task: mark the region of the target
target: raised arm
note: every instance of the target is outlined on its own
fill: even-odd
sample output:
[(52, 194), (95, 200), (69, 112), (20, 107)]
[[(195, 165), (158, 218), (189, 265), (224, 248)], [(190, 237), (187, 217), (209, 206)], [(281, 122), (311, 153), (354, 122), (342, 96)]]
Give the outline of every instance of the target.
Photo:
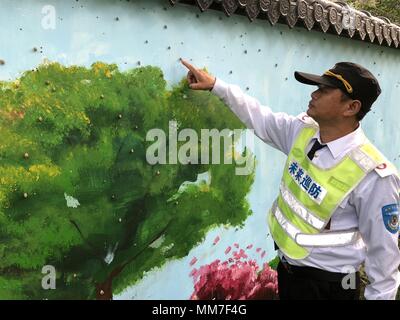
[(245, 94), (237, 85), (229, 85), (204, 71), (197, 68), (186, 61), (181, 60), (182, 64), (189, 70), (187, 77), (190, 87), (195, 90), (209, 90), (223, 100), (235, 114), (249, 129), (253, 129), (257, 136), (266, 143), (286, 154), (288, 154), (295, 138), (301, 128), (305, 125), (301, 118), (292, 116), (282, 112), (276, 113), (272, 112), (269, 107), (261, 105), (258, 100)]

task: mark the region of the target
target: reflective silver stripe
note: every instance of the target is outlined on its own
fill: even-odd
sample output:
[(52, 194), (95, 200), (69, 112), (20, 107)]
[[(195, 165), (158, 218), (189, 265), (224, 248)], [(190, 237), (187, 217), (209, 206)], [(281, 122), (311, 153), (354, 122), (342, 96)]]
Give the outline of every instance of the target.
[(275, 200), (275, 202), (272, 208), (272, 212), (280, 225), (293, 240), (295, 240), (297, 235), (301, 232), (298, 228), (291, 224), (285, 217), (284, 217)]
[(298, 245), (302, 246), (323, 247), (342, 246), (350, 244), (355, 242), (360, 239), (360, 234), (357, 230), (339, 231), (326, 232), (317, 234), (304, 234), (295, 226), (288, 221), (279, 208), (275, 200), (271, 211), (277, 220), (279, 224), (285, 231)]
[(354, 229), (353, 231), (349, 231), (345, 232), (342, 231), (338, 232), (329, 232), (311, 235), (305, 234), (298, 234), (296, 237), (296, 241), (299, 245), (304, 246), (322, 247), (333, 246), (341, 246), (349, 244), (354, 243), (360, 239), (360, 233)]
[(302, 205), (292, 194), (288, 188), (282, 183), (281, 184), (280, 189), (282, 197), (287, 204), (293, 211), (295, 213), (301, 218), (316, 229), (321, 230), (325, 226), (325, 222), (311, 213), (311, 212), (304, 207)]
[(364, 172), (368, 172), (372, 170), (378, 165), (370, 156), (365, 153), (359, 148), (354, 148), (349, 154), (350, 158), (358, 164), (364, 171)]

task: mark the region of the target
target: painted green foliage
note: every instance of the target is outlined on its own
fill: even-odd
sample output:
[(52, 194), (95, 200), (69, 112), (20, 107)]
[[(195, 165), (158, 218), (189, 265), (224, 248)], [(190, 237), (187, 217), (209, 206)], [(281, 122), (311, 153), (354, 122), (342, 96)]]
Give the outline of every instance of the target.
[(367, 10), (374, 15), (380, 17), (385, 17), (390, 19), (392, 23), (400, 24), (400, 2), (397, 0), (347, 0), (345, 2), (359, 9)]
[[(6, 299), (66, 299), (107, 298), (139, 280), (146, 271), (163, 264), (169, 259), (183, 257), (204, 238), (208, 230), (218, 225), (240, 226), (251, 212), (246, 199), (254, 178), (253, 174), (245, 176), (235, 175), (235, 165), (200, 165), (195, 164), (151, 165), (146, 162), (146, 150), (153, 142), (146, 141), (146, 133), (153, 128), (161, 128), (167, 133), (169, 120), (176, 120), (182, 128), (194, 128), (200, 134), (200, 128), (242, 128), (241, 124), (223, 103), (210, 93), (191, 91), (184, 82), (169, 91), (160, 69), (152, 67), (139, 68), (121, 73), (115, 65), (96, 63), (89, 69), (82, 67), (65, 67), (56, 63), (41, 65), (38, 69), (27, 72), (17, 81), (1, 83), (0, 112), (0, 298)], [(53, 265), (57, 271), (56, 290), (42, 290), (42, 267), (46, 265)], [(207, 171), (212, 181), (208, 184), (190, 184), (184, 189), (179, 189), (184, 181), (196, 181), (197, 175)]]

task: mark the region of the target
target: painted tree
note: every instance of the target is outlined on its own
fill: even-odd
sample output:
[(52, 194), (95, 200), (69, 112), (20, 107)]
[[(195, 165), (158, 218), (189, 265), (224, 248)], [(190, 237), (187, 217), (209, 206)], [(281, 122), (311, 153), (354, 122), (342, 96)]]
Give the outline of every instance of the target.
[[(199, 135), (201, 128), (231, 129), (242, 128), (241, 124), (221, 101), (209, 93), (190, 91), (184, 82), (168, 92), (161, 70), (153, 67), (139, 68), (121, 73), (115, 65), (96, 63), (89, 69), (75, 66), (67, 67), (57, 64), (48, 64), (27, 72), (17, 82), (0, 82), (0, 132), (2, 139), (0, 146), (0, 299), (111, 299), (113, 294), (141, 279), (143, 273), (163, 264), (168, 260), (183, 257), (206, 236), (207, 231), (218, 225), (241, 226), (251, 212), (246, 198), (253, 181), (253, 175), (235, 175), (236, 162), (229, 164), (212, 165), (191, 163), (186, 164), (152, 165), (146, 161), (146, 151), (154, 142), (146, 141), (146, 133), (154, 127), (168, 132), (170, 120), (175, 120), (180, 128), (194, 128)], [(41, 283), (43, 276), (42, 267), (50, 264), (56, 269), (56, 290), (43, 290)], [(199, 174), (207, 172), (209, 182), (195, 182)], [(174, 144), (167, 136), (166, 146)], [(202, 149), (199, 141), (195, 148)], [(186, 144), (183, 140), (178, 146)]]

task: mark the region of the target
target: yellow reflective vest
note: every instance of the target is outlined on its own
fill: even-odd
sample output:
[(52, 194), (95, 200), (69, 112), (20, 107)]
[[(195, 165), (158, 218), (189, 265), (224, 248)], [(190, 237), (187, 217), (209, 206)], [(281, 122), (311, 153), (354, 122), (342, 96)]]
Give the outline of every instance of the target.
[(322, 169), (310, 161), (306, 154), (306, 149), (319, 127), (307, 126), (301, 130), (289, 154), (286, 162), (278, 196), (268, 214), (268, 223), (270, 232), (274, 240), (282, 252), (291, 259), (305, 259), (309, 254), (312, 247), (331, 246), (344, 246), (355, 242), (361, 237), (358, 229), (352, 229), (340, 231), (330, 231), (324, 230), (334, 212), (342, 202), (363, 179), (366, 175), (379, 166), (391, 166), (396, 173), (397, 171), (373, 145), (366, 139), (364, 143), (350, 152), (334, 167), (327, 169)]

